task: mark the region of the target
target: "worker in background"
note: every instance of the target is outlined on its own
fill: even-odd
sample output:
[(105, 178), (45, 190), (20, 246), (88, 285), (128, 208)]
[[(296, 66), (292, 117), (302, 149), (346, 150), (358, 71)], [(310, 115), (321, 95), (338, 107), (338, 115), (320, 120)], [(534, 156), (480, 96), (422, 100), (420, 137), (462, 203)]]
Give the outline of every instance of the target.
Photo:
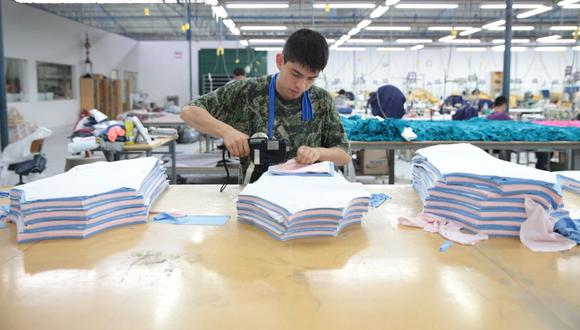
[[(251, 135), (262, 132), (276, 139), (286, 139), (289, 143), (289, 158), (294, 157), (299, 164), (311, 164), (318, 161), (331, 161), (338, 165), (344, 165), (352, 160), (348, 152), (348, 142), (332, 98), (328, 92), (314, 85), (319, 75), (326, 66), (329, 54), (328, 45), (324, 37), (318, 32), (308, 29), (302, 29), (291, 34), (284, 45), (282, 53), (276, 54), (277, 74), (248, 79), (224, 86), (195, 100), (181, 111), (181, 118), (194, 129), (210, 135), (223, 138), (224, 143), (231, 156), (242, 157), (241, 163), (244, 173), (249, 164), (246, 158), (250, 152), (248, 140)], [(270, 100), (274, 101), (271, 108)]]
[(235, 68), (233, 72), (233, 79), (228, 82), (228, 84), (231, 83), (242, 80), (245, 80), (246, 78), (246, 73), (244, 69), (239, 67), (237, 68)]
[(376, 93), (372, 94), (368, 102), (370, 105), (372, 114), (384, 118), (395, 118), (399, 119), (403, 117), (405, 113), (404, 105), (406, 101), (404, 94), (397, 87), (390, 85), (380, 86)]
[(507, 105), (507, 100), (504, 96), (500, 96), (496, 98), (494, 102), (493, 113), (487, 116), (486, 119), (491, 120), (512, 120), (512, 118), (506, 113)]
[(337, 94), (337, 95), (334, 99), (336, 108), (340, 114), (348, 114), (352, 113), (353, 108), (352, 107), (352, 103), (346, 95), (346, 91), (344, 89), (340, 89)]

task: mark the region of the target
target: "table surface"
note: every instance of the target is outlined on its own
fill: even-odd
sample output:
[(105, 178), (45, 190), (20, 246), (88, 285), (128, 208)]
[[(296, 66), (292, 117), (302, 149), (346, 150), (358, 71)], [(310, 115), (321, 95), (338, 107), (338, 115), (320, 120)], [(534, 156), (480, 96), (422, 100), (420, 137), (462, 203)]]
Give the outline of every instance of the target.
[[(515, 239), (495, 238), (470, 247), (454, 245), (444, 253), (437, 250), (444, 240), (438, 235), (397, 226), (398, 215), (412, 216), (420, 212), (420, 201), (410, 186), (393, 186), (366, 186), (370, 192), (383, 192), (393, 197), (379, 208), (370, 210), (361, 224), (348, 228), (337, 237), (278, 242), (252, 226), (236, 223), (234, 199), (239, 191), (237, 186), (229, 186), (224, 193), (219, 193), (219, 186), (171, 186), (151, 209), (158, 210), (177, 208), (192, 214), (227, 214), (233, 217), (224, 227), (184, 226), (153, 223), (117, 228), (83, 240), (59, 240), (16, 245), (14, 225), (0, 231), (0, 329), (372, 329), (580, 329), (580, 247), (561, 253), (534, 253)], [(566, 194), (567, 207), (579, 209), (580, 197)]]
[(177, 136), (158, 136), (160, 137), (155, 137), (152, 143), (148, 144), (144, 143), (140, 144), (124, 145), (123, 147), (123, 151), (143, 151), (152, 150), (158, 148), (167, 144), (177, 139)]
[(160, 125), (161, 126), (165, 125), (172, 126), (177, 126), (186, 125), (185, 120), (181, 119), (180, 115), (171, 113), (163, 113), (163, 114), (157, 117), (153, 117), (143, 121), (143, 125), (148, 126)]

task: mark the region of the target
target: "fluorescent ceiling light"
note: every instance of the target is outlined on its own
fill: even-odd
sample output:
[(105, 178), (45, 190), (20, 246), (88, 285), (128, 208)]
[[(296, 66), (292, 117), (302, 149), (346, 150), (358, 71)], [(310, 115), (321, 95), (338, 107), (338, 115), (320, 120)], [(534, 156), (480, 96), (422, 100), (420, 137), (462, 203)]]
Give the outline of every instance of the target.
[(396, 8), (401, 9), (426, 9), (424, 10), (433, 9), (454, 9), (459, 8), (457, 4), (432, 3), (412, 3), (408, 4), (404, 3), (402, 4), (400, 3), (396, 5)]
[(370, 26), (366, 27), (366, 30), (373, 31), (407, 31), (411, 30), (411, 27), (409, 26)]
[(340, 51), (364, 51), (367, 49), (363, 47), (337, 47), (339, 48), (335, 48), (335, 50)]
[(479, 39), (452, 39), (454, 40), (444, 41), (445, 42), (455, 44), (478, 44), (482, 41)]
[(536, 39), (537, 42), (543, 42), (553, 40), (559, 39), (562, 37), (559, 35), (549, 35), (551, 36), (541, 37)]
[(331, 38), (327, 38), (326, 41), (328, 43), (335, 43), (336, 41), (336, 40)]
[(552, 26), (551, 25), (550, 30), (555, 31), (574, 31), (578, 29), (578, 26)]
[(379, 6), (371, 12), (370, 17), (371, 19), (375, 19), (381, 17), (384, 13), (388, 11), (389, 7), (390, 6)]
[(355, 27), (351, 29), (347, 34), (350, 36), (352, 36), (357, 34), (362, 30), (359, 28)]
[(229, 29), (230, 31), (233, 35), (240, 35), (241, 33), (241, 32), (238, 28), (234, 27)]
[(229, 19), (224, 19), (223, 22), (224, 25), (230, 29), (235, 28), (235, 22), (234, 24), (233, 20)]
[(419, 50), (424, 48), (424, 45), (420, 44), (418, 45), (416, 45), (410, 48), (412, 50)]
[[(532, 26), (512, 26), (512, 31), (529, 31), (534, 30), (534, 27)], [(493, 31), (505, 31), (506, 27), (504, 26), (494, 26), (489, 28), (488, 29), (488, 30)]]
[(500, 26), (505, 24), (505, 20), (497, 20), (499, 21), (495, 21), (482, 26), (483, 29), (488, 29), (493, 27)]
[(379, 47), (375, 49), (378, 51), (405, 51), (405, 48), (403, 47)]
[(285, 40), (283, 39), (248, 39), (249, 43), (256, 44), (276, 44), (281, 43), (281, 44), (285, 43)]
[(482, 30), (481, 28), (471, 28), (473, 29), (463, 31), (458, 34), (461, 36), (467, 36), (478, 32)]
[(349, 43), (361, 43), (365, 44), (376, 43), (383, 43), (383, 40), (381, 39), (350, 39), (346, 42)]
[(573, 4), (578, 3), (580, 0), (562, 0), (564, 1), (559, 1), (557, 4), (557, 5), (562, 7)]
[(212, 8), (211, 6), (212, 12), (213, 14), (218, 17), (223, 19), (227, 18), (228, 15), (225, 9), (221, 6), (213, 6)]
[(432, 43), (432, 40), (430, 39), (397, 39), (396, 41), (397, 43), (410, 44), (415, 44), (428, 43)]
[(330, 2), (326, 3), (319, 3), (313, 4), (313, 8), (320, 9), (326, 9), (327, 4), (329, 8), (344, 9), (374, 9), (376, 5), (373, 3), (355, 3), (357, 2), (349, 3), (336, 3)]
[(533, 49), (538, 52), (557, 52), (566, 51), (567, 49), (567, 47), (537, 47)]
[(547, 39), (549, 40), (539, 41), (537, 42), (541, 43), (560, 44), (572, 44), (576, 43), (576, 40), (574, 39)]
[[(519, 4), (513, 4), (512, 7), (514, 9), (535, 9), (543, 7), (543, 5), (539, 4), (530, 4), (520, 3), (522, 4), (517, 3)], [(506, 8), (506, 4), (501, 4), (497, 3), (499, 4), (485, 4), (480, 6), (481, 9), (504, 9)]]
[(247, 40), (240, 40), (240, 44), (246, 47), (250, 44), (249, 43)]
[(562, 9), (580, 9), (580, 4), (571, 4), (569, 5), (563, 6)]
[(398, 4), (401, 1), (399, 0), (386, 0), (385, 3), (385, 5), (390, 6)]
[(576, 51), (580, 51), (580, 46), (574, 46), (576, 47), (572, 47), (572, 50)]
[(283, 31), (287, 30), (287, 27), (285, 26), (242, 26), (239, 28), (243, 31)]
[(372, 21), (369, 19), (365, 19), (358, 23), (356, 27), (356, 28), (361, 29), (362, 29), (370, 25)]
[(521, 13), (516, 16), (517, 18), (522, 19), (537, 15), (551, 10), (554, 9), (550, 6), (545, 6), (543, 7), (531, 10)]
[[(516, 44), (529, 43), (530, 41), (530, 39), (513, 39), (511, 40), (512, 44)], [(505, 43), (505, 40), (503, 39), (494, 39), (492, 42), (492, 43), (497, 44), (501, 44)]]
[(473, 29), (472, 27), (458, 26), (454, 27), (450, 26), (431, 26), (427, 28), (430, 31), (450, 31), (454, 30), (459, 31), (463, 31)]
[(456, 37), (452, 35), (447, 35), (449, 36), (442, 37), (437, 40), (440, 42), (449, 42), (454, 39), (456, 38)]
[(285, 9), (290, 7), (287, 3), (232, 3), (230, 4), (226, 4), (227, 9)]
[(281, 51), (284, 49), (281, 47), (255, 47), (254, 50), (259, 51)]
[(459, 47), (455, 49), (457, 50), (455, 51), (464, 52), (483, 52), (487, 50), (487, 48), (483, 47)]
[[(504, 52), (505, 50), (505, 46), (503, 45), (498, 45), (500, 46), (495, 46), (491, 48), (492, 51), (499, 52)], [(527, 48), (525, 47), (511, 47), (511, 52), (523, 52), (527, 50)]]

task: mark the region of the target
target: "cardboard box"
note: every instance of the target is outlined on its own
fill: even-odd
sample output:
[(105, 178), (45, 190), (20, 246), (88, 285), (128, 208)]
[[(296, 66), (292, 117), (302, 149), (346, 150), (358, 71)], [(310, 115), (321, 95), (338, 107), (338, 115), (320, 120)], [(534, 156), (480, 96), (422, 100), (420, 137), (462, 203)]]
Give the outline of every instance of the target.
[(361, 171), (363, 175), (388, 175), (389, 171), (389, 165), (386, 150), (364, 150), (358, 153), (359, 162)]

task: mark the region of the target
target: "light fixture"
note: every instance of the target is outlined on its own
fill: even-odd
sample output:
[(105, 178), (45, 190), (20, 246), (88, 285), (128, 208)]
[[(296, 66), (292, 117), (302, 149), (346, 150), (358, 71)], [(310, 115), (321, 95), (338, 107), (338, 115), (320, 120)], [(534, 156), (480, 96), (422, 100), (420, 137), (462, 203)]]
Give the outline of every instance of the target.
[[(530, 31), (536, 29), (532, 26), (512, 26), (512, 31)], [(505, 31), (506, 27), (504, 26), (494, 26), (489, 28), (488, 29), (488, 30), (493, 31)]]
[(245, 31), (283, 31), (287, 30), (287, 27), (285, 26), (242, 26), (241, 25), (240, 30)]
[(407, 31), (411, 30), (411, 27), (409, 26), (369, 26), (364, 29), (371, 31)]
[(431, 26), (427, 28), (430, 31), (450, 31), (454, 30), (459, 31), (463, 31), (473, 29), (472, 27), (458, 26), (454, 27), (450, 26)]
[(536, 41), (539, 42), (544, 42), (552, 40), (556, 40), (561, 38), (561, 36), (556, 34), (557, 35), (553, 35), (537, 38)]
[(228, 15), (224, 7), (220, 6), (215, 6), (211, 7), (213, 15), (223, 19), (227, 18)]
[(534, 9), (521, 13), (516, 16), (518, 19), (522, 19), (537, 15), (551, 10), (554, 9), (550, 6), (545, 6), (538, 8)]
[(576, 47), (572, 47), (572, 50), (576, 51), (580, 51), (580, 46), (574, 46)]
[(234, 24), (233, 20), (229, 19), (225, 19), (222, 21), (225, 26), (230, 29), (231, 29), (235, 27), (235, 22)]
[(456, 48), (456, 51), (461, 52), (483, 52), (487, 50), (487, 48), (483, 47), (460, 47)]
[(452, 35), (447, 35), (449, 36), (445, 36), (438, 39), (439, 42), (449, 42), (456, 38), (456, 37)]
[(248, 39), (249, 43), (254, 44), (274, 44), (285, 43), (285, 40), (283, 39)]
[(281, 51), (284, 49), (281, 47), (255, 47), (254, 50), (259, 51)]
[(428, 43), (432, 43), (432, 40), (430, 39), (397, 39), (396, 41), (397, 43), (410, 44), (417, 44)]
[[(530, 39), (512, 39), (511, 42), (512, 44), (516, 44), (529, 43), (530, 41)], [(492, 43), (497, 44), (504, 44), (505, 42), (505, 40), (503, 39), (496, 39), (492, 40)]]
[(555, 31), (574, 31), (578, 29), (578, 26), (552, 26), (551, 25), (550, 30)]
[(287, 3), (232, 3), (230, 4), (226, 4), (226, 8), (231, 9), (285, 9), (290, 7)]
[(410, 48), (412, 50), (419, 50), (424, 48), (424, 45), (420, 44), (416, 45)]
[(379, 47), (375, 49), (378, 51), (405, 51), (405, 48), (403, 47)]
[(361, 29), (362, 29), (370, 25), (372, 21), (369, 19), (365, 19), (358, 23), (356, 27), (356, 28)]
[[(500, 46), (495, 46), (491, 48), (492, 51), (499, 52), (504, 52), (505, 50), (505, 46), (503, 45), (498, 45)], [(511, 52), (523, 52), (527, 50), (527, 48), (525, 47), (511, 47)]]
[(442, 42), (456, 44), (478, 44), (482, 41), (479, 39), (460, 39), (452, 38), (454, 39), (449, 38), (447, 39), (441, 40), (441, 39), (438, 41)]
[(401, 1), (399, 0), (386, 0), (385, 3), (385, 5), (390, 6), (398, 4)]
[(326, 41), (328, 43), (335, 43), (336, 41), (336, 40), (331, 38), (327, 38)]
[(499, 21), (495, 21), (482, 26), (482, 29), (488, 29), (493, 27), (500, 26), (505, 24), (505, 20), (497, 20)]
[[(513, 4), (512, 7), (514, 9), (536, 9), (544, 6), (540, 4), (529, 4), (519, 3), (517, 4)], [(504, 9), (506, 8), (506, 4), (484, 4), (480, 6), (480, 9)]]
[(572, 44), (576, 43), (576, 40), (574, 39), (549, 39), (547, 40), (541, 41), (537, 41), (540, 43), (559, 44)]
[(533, 49), (538, 52), (559, 52), (566, 51), (567, 49), (567, 47), (537, 47)]
[(563, 7), (580, 2), (580, 0), (562, 0), (557, 3), (557, 5)]
[(327, 6), (332, 9), (332, 8), (339, 9), (373, 9), (377, 6), (373, 3), (366, 2), (362, 3), (355, 3), (357, 2), (349, 3), (341, 3), (326, 2), (322, 3), (317, 3), (313, 4), (313, 8), (318, 9), (325, 9), (328, 7)]
[(246, 40), (240, 40), (240, 44), (245, 47), (247, 47), (249, 44), (250, 43)]
[(563, 6), (562, 9), (580, 9), (580, 4), (571, 4), (569, 5)]
[(359, 28), (355, 27), (351, 29), (347, 34), (350, 36), (352, 36), (357, 34), (362, 30)]
[(458, 8), (458, 4), (433, 3), (415, 3), (407, 4), (403, 3), (403, 4), (400, 3), (396, 5), (396, 8), (401, 9), (423, 9), (427, 10), (432, 9), (454, 9)]
[(381, 39), (349, 39), (349, 40), (345, 42), (350, 43), (360, 43), (364, 44), (379, 43), (383, 43), (383, 40)]
[(229, 29), (232, 34), (235, 35), (240, 35), (241, 33), (241, 31), (236, 27), (231, 28)]
[(363, 47), (337, 47), (339, 48), (335, 48), (335, 50), (340, 51), (364, 51), (367, 49)]
[(373, 10), (370, 15), (371, 20), (372, 19), (375, 19), (381, 17), (384, 13), (388, 11), (389, 7), (390, 6), (379, 6)]
[(471, 28), (473, 29), (463, 31), (458, 34), (461, 36), (467, 36), (481, 31), (483, 29), (479, 28)]

